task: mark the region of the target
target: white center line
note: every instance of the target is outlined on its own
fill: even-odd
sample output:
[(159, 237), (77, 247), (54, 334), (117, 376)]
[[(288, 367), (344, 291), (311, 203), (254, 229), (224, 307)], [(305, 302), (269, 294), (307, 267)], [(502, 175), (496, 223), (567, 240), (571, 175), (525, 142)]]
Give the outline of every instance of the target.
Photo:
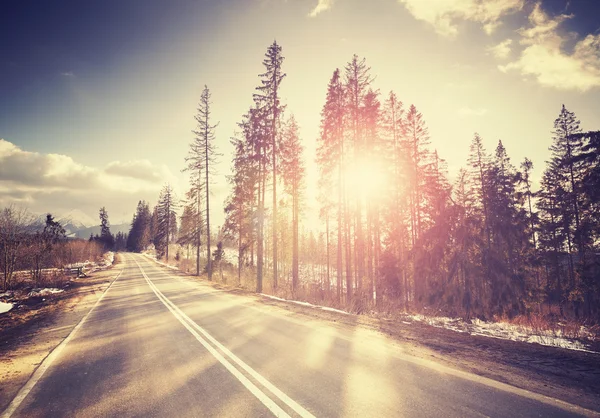
[[(228, 357), (272, 393), (281, 401), (302, 417), (309, 418), (315, 418), (312, 414), (297, 403), (244, 362), (236, 356), (184, 313), (160, 291), (148, 277), (138, 262), (134, 259), (147, 282), (150, 287), (161, 301), (171, 312), (206, 349), (256, 397), (276, 416), (286, 417), (290, 416), (283, 410), (270, 398), (243, 374), (228, 360), (218, 351), (208, 343), (207, 339), (211, 342)], [(196, 330), (200, 332), (205, 338), (202, 337)]]

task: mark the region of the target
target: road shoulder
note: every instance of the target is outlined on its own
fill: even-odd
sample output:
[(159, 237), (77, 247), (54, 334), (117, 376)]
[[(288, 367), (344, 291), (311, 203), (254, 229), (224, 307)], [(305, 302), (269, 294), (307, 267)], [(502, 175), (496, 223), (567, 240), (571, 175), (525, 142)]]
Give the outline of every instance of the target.
[(0, 325), (0, 379), (2, 383), (0, 387), (0, 411), (4, 411), (19, 391), (27, 382), (41, 363), (71, 332), (80, 321), (92, 308), (107, 288), (114, 280), (121, 269), (122, 259), (117, 257), (111, 269), (94, 272), (89, 278), (78, 279), (76, 285), (58, 296), (49, 297), (43, 305), (34, 310), (9, 312)]

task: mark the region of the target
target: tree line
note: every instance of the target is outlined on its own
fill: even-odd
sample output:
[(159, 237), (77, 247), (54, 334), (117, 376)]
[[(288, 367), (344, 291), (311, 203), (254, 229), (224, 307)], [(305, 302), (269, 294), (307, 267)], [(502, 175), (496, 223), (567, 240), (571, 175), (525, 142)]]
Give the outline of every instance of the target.
[[(218, 235), (237, 252), (236, 279), (251, 278), (258, 293), (265, 291), (322, 301), (352, 309), (380, 308), (417, 311), (433, 310), (450, 315), (493, 317), (545, 312), (597, 319), (600, 315), (600, 211), (600, 141), (598, 132), (582, 132), (577, 117), (563, 105), (554, 123), (549, 143), (552, 154), (539, 184), (532, 178), (533, 162), (527, 158), (515, 165), (501, 139), (490, 146), (475, 132), (463, 168), (450, 177), (445, 160), (432, 147), (424, 115), (413, 105), (405, 105), (393, 90), (384, 95), (374, 85), (374, 78), (365, 59), (354, 55), (342, 69), (335, 69), (326, 87), (317, 150), (319, 215), (322, 223), (320, 230), (308, 230), (304, 220), (306, 195), (304, 149), (298, 124), (280, 96), (286, 79), (282, 47), (275, 42), (267, 48), (251, 106), (242, 116), (230, 141), (234, 151), (229, 182), (231, 189), (224, 205), (225, 221)], [(211, 120), (211, 93), (205, 85), (195, 117), (197, 124), (184, 169), (190, 176), (190, 188), (180, 203), (166, 184), (153, 211), (145, 201), (138, 204), (127, 243), (129, 250), (140, 251), (153, 243), (159, 256), (168, 256), (170, 242), (196, 251), (196, 275), (204, 271), (211, 277), (215, 253), (211, 253), (210, 180), (219, 155), (214, 147), (216, 123)], [(222, 258), (223, 245), (219, 241), (217, 257)], [(201, 247), (207, 250), (201, 261)], [(182, 216), (175, 215), (182, 206)]]
[[(600, 197), (599, 132), (582, 132), (577, 117), (563, 106), (553, 124), (551, 151), (539, 188), (531, 177), (533, 162), (527, 158), (515, 166), (501, 140), (488, 151), (483, 139), (475, 132), (465, 165), (451, 182), (445, 161), (433, 150), (424, 116), (414, 105), (406, 106), (393, 91), (383, 96), (373, 85), (374, 78), (365, 59), (354, 55), (342, 70), (335, 68), (326, 89), (316, 159), (319, 170), (320, 215), (325, 230), (315, 243), (323, 256), (299, 258), (299, 220), (302, 216), (304, 185), (303, 147), (293, 115), (286, 117), (286, 107), (281, 104), (280, 87), (285, 77), (281, 46), (275, 42), (267, 49), (253, 106), (244, 114), (231, 141), (234, 148), (230, 195), (226, 202), (224, 231), (238, 249), (238, 279), (246, 269), (256, 275), (256, 291), (261, 293), (265, 268), (268, 264), (271, 289), (277, 292), (282, 262), (291, 254), (289, 289), (294, 296), (300, 288), (340, 305), (363, 307), (383, 304), (409, 310), (435, 309), (450, 314), (481, 317), (506, 316), (553, 310), (579, 317), (598, 318), (600, 302), (600, 223), (598, 207)], [(316, 283), (300, 283), (299, 265), (321, 262), (324, 279)], [(264, 202), (268, 193), (273, 200), (269, 208)], [(265, 254), (265, 243), (270, 245), (271, 255)]]

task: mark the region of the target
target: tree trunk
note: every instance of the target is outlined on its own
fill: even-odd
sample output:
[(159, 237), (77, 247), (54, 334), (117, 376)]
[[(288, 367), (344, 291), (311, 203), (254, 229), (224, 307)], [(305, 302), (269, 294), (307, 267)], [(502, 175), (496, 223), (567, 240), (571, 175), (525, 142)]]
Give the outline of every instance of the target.
[(200, 185), (201, 173), (201, 169), (198, 169), (198, 181), (196, 193), (197, 203), (196, 201), (197, 206), (196, 233), (196, 275), (200, 277), (200, 256), (201, 234), (201, 226), (200, 228), (201, 222), (201, 192)]
[(293, 244), (292, 267), (292, 293), (295, 297), (299, 281), (299, 259), (298, 248), (299, 228), (298, 217), (299, 213), (298, 206), (298, 194), (297, 188), (294, 188), (292, 200), (293, 200), (292, 205), (293, 239)]
[(208, 112), (206, 113), (205, 136), (205, 181), (206, 203), (206, 215), (207, 245), (207, 273), (209, 281), (212, 280), (212, 269), (211, 248), (210, 225), (209, 193), (209, 164), (208, 143), (209, 139), (208, 126)]

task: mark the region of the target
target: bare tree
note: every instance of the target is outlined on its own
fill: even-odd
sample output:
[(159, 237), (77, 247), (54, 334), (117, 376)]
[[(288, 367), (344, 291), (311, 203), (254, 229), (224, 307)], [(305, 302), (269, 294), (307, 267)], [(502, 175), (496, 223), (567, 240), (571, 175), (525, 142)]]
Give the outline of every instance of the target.
[(33, 217), (27, 210), (27, 209), (11, 205), (0, 212), (0, 265), (3, 275), (3, 290), (5, 291), (11, 286), (14, 273), (21, 254), (21, 247), (24, 246), (33, 221)]

